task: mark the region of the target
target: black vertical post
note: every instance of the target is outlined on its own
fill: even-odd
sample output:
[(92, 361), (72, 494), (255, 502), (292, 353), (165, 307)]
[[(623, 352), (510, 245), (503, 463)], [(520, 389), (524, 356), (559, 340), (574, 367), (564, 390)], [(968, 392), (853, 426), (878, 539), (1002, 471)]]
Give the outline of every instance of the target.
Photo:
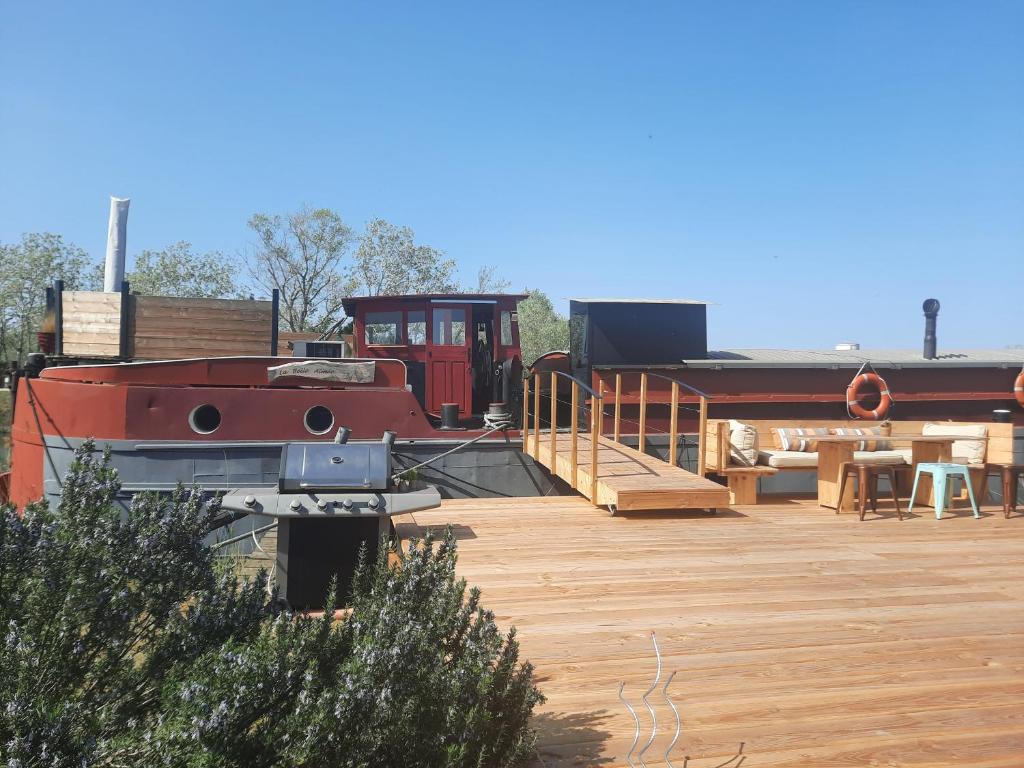
[(53, 288), (54, 330), (54, 348), (53, 352), (55, 356), (59, 356), (63, 355), (63, 314), (62, 297), (64, 286), (63, 280), (58, 279), (53, 281)]
[(279, 290), (275, 288), (272, 292), (272, 317), (271, 328), (270, 351), (270, 355), (276, 357), (278, 353), (279, 321), (279, 307), (280, 297)]
[(130, 286), (129, 281), (121, 281), (120, 292), (119, 339), (119, 357), (123, 359), (129, 358), (130, 352), (130, 325), (131, 309)]

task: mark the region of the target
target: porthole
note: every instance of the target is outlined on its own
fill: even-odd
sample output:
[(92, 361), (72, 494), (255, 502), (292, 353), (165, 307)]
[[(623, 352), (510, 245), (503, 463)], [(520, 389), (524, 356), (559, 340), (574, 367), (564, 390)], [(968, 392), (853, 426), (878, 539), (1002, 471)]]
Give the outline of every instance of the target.
[(192, 430), (200, 434), (209, 434), (215, 432), (219, 427), (221, 423), (221, 415), (219, 410), (215, 406), (208, 404), (203, 404), (193, 409), (189, 416), (189, 424)]
[(330, 409), (321, 405), (316, 405), (307, 410), (304, 416), (304, 423), (305, 427), (310, 433), (319, 435), (328, 432), (332, 427), (334, 423), (334, 416)]

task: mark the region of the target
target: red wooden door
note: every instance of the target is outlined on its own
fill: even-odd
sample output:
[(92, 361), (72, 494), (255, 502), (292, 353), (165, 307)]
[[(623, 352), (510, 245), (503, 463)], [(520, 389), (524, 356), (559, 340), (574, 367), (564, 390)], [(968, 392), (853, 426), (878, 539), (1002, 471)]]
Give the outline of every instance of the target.
[(434, 304), (431, 308), (431, 334), (427, 350), (427, 399), (429, 412), (439, 413), (442, 403), (458, 403), (460, 415), (470, 414), (472, 401), (470, 367), (470, 343), (469, 322), (471, 318), (470, 306), (463, 304)]

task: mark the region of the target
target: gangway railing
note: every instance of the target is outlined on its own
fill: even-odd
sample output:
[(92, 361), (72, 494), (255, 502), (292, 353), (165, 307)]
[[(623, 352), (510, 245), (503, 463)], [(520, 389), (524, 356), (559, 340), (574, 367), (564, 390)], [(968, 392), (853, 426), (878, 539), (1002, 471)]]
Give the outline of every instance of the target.
[[(581, 390), (590, 395), (592, 403), (590, 411), (590, 430), (591, 452), (589, 498), (596, 503), (598, 489), (598, 448), (603, 429), (603, 394), (569, 374), (558, 371), (550, 371), (550, 434), (551, 470), (557, 476), (557, 407), (558, 403), (557, 390), (559, 376), (571, 382), (570, 457), (570, 485), (575, 490), (579, 488), (578, 440), (580, 404), (579, 397)], [(534, 400), (532, 434), (532, 454), (534, 459), (540, 461), (540, 402), (542, 374), (537, 371), (534, 375)], [(523, 409), (523, 433), (525, 450), (529, 429), (530, 378), (526, 378), (524, 384)]]
[[(550, 371), (550, 415), (548, 428), (550, 437), (551, 468), (557, 476), (558, 394), (558, 378), (569, 380), (571, 388), (570, 402), (571, 410), (569, 429), (571, 470), (569, 481), (573, 490), (579, 487), (578, 441), (581, 392), (589, 395), (591, 401), (589, 430), (591, 443), (590, 498), (596, 500), (597, 486), (598, 444), (604, 433), (604, 402), (606, 397), (603, 380), (599, 380), (597, 390), (570, 374), (559, 371)], [(681, 391), (685, 390), (698, 398), (699, 406), (698, 453), (697, 474), (702, 477), (706, 476), (706, 440), (708, 409), (711, 396), (695, 387), (672, 377), (644, 371), (640, 373), (640, 387), (638, 437), (638, 450), (646, 454), (648, 406), (648, 382), (651, 377), (669, 382), (671, 386), (668, 465), (678, 466), (677, 447), (679, 439), (679, 414)], [(542, 372), (535, 372), (532, 377), (533, 387), (533, 418), (530, 422), (531, 377), (525, 378), (524, 385), (522, 425), (525, 451), (529, 445), (533, 458), (539, 461), (541, 446), (541, 408)], [(615, 373), (615, 380), (612, 440), (621, 443), (623, 373)]]

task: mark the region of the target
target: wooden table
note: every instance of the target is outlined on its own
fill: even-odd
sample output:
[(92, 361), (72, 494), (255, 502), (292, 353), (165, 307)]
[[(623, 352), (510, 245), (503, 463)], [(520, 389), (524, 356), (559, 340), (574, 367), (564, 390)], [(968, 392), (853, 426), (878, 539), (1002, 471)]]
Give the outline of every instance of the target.
[[(987, 440), (987, 437), (973, 437), (942, 435), (830, 435), (820, 436), (802, 435), (799, 439), (812, 440), (818, 443), (818, 465), (817, 482), (818, 502), (820, 506), (841, 510), (853, 502), (853, 486), (847, 486), (843, 499), (839, 499), (842, 464), (855, 461), (853, 457), (855, 444), (874, 441), (895, 442), (910, 442), (912, 451), (911, 469), (915, 469), (918, 463), (949, 462), (952, 458), (952, 443), (957, 440)], [(922, 476), (918, 490), (919, 498), (932, 500), (931, 494), (932, 486), (930, 477)]]

